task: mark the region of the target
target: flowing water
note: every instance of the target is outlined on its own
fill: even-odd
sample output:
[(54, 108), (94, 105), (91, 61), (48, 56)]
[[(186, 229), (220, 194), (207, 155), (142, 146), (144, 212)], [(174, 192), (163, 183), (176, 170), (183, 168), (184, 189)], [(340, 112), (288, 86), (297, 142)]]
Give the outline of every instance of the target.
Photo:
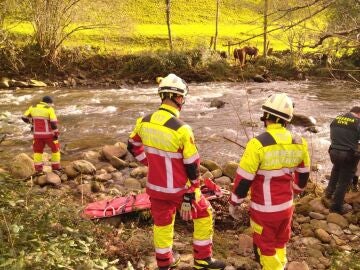
[[(329, 142), (329, 124), (332, 118), (338, 114), (348, 111), (353, 105), (359, 105), (360, 95), (360, 88), (352, 84), (341, 82), (306, 81), (302, 82), (274, 82), (265, 84), (251, 83), (207, 83), (190, 85), (190, 94), (181, 113), (181, 118), (193, 127), (196, 140), (202, 158), (212, 159), (222, 164), (229, 160), (238, 161), (243, 151), (241, 147), (225, 139), (224, 136), (245, 145), (248, 139), (260, 133), (263, 128), (262, 124), (259, 120), (261, 114), (260, 108), (266, 97), (275, 92), (286, 92), (292, 97), (295, 103), (295, 113), (308, 116), (312, 116), (316, 119), (319, 133), (315, 134), (306, 132), (304, 127), (289, 127), (303, 134), (308, 141), (313, 163), (321, 164), (320, 173), (328, 174), (330, 165), (327, 153)], [(0, 165), (6, 165), (14, 155), (23, 152), (32, 155), (31, 142), (32, 138), (29, 126), (22, 122), (20, 118), (22, 114), (31, 104), (35, 104), (45, 95), (51, 95), (54, 99), (61, 133), (60, 140), (62, 146), (67, 154), (63, 155), (63, 160), (68, 160), (73, 157), (68, 153), (77, 153), (91, 149), (97, 149), (105, 144), (110, 144), (120, 141), (126, 142), (128, 136), (132, 129), (137, 117), (142, 116), (156, 109), (159, 104), (156, 86), (136, 86), (122, 89), (62, 89), (0, 90), (0, 139), (4, 133), (8, 136), (0, 145)], [(210, 101), (216, 97), (226, 102), (225, 107), (219, 109), (210, 107)]]

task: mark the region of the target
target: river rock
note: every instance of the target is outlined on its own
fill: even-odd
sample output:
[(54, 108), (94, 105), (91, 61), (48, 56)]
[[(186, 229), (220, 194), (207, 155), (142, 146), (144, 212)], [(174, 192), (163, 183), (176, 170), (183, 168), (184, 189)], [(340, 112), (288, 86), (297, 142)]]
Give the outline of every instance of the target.
[(77, 192), (81, 194), (88, 195), (92, 193), (92, 185), (89, 183), (84, 183), (86, 184), (82, 184), (78, 185), (77, 190)]
[(8, 78), (4, 77), (3, 76), (0, 80), (0, 88), (9, 88), (10, 84), (9, 86), (9, 82), (10, 80)]
[(219, 99), (214, 98), (216, 99), (211, 100), (210, 107), (215, 107), (219, 109), (219, 108), (223, 108), (225, 105), (227, 103)]
[(10, 86), (13, 87), (24, 88), (28, 88), (29, 86), (30, 85), (26, 82), (22, 81), (11, 80), (13, 81), (10, 81)]
[(201, 178), (204, 179), (209, 179), (213, 180), (214, 178), (213, 174), (209, 171), (206, 171), (205, 173), (201, 175)]
[(32, 79), (29, 81), (29, 86), (32, 87), (47, 87), (47, 84), (41, 81), (36, 80)]
[(106, 145), (102, 148), (101, 153), (101, 157), (105, 159), (106, 160), (110, 161), (113, 155), (114, 156), (120, 158), (124, 157), (126, 155), (127, 151), (126, 147), (125, 150), (122, 146), (118, 145), (119, 146), (113, 145)]
[(122, 169), (126, 167), (128, 167), (129, 163), (128, 162), (121, 159), (115, 156), (111, 156), (109, 159), (110, 164), (117, 169), (121, 170)]
[(70, 178), (74, 178), (78, 176), (81, 173), (76, 170), (75, 169), (73, 165), (74, 164), (70, 164), (66, 166), (65, 165), (64, 170), (65, 174)]
[(138, 179), (132, 178), (129, 178), (125, 179), (125, 180), (123, 184), (124, 186), (125, 187), (129, 189), (135, 189), (140, 190), (142, 188), (141, 185), (140, 181)]
[(214, 178), (218, 178), (222, 176), (222, 170), (220, 169), (215, 170), (211, 171), (212, 174)]
[(91, 191), (95, 193), (100, 192), (106, 191), (105, 190), (105, 188), (103, 184), (95, 181), (96, 182), (92, 182), (91, 185)]
[(112, 179), (118, 183), (121, 184), (123, 183), (124, 179), (122, 172), (116, 171), (117, 172), (113, 172), (112, 175)]
[(316, 198), (312, 200), (309, 203), (310, 207), (313, 212), (324, 213), (326, 210), (326, 208), (321, 201), (321, 198)]
[(290, 262), (287, 266), (287, 270), (310, 270), (310, 269), (306, 262), (301, 262), (294, 261)]
[(35, 172), (33, 160), (26, 154), (24, 153), (18, 154), (20, 155), (15, 156), (10, 165), (10, 171), (12, 175), (16, 178), (27, 178), (34, 174)]
[(209, 171), (213, 171), (219, 169), (221, 170), (221, 167), (215, 162), (211, 160), (204, 159), (201, 163), (201, 165), (202, 165), (208, 169)]
[(96, 173), (96, 169), (94, 165), (88, 161), (84, 160), (75, 160), (77, 161), (72, 162), (74, 169), (79, 172), (83, 174), (94, 174)]
[(230, 178), (226, 176), (222, 176), (222, 177), (217, 178), (213, 181), (217, 184), (223, 187), (229, 186), (231, 184), (231, 180)]
[(210, 171), (208, 169), (200, 164), (199, 169), (200, 169), (200, 173), (203, 174), (207, 172), (208, 171)]
[(269, 79), (264, 77), (263, 75), (257, 74), (253, 77), (254, 82), (262, 83), (265, 82), (270, 82), (270, 81)]
[(349, 204), (360, 204), (360, 192), (348, 192), (345, 196), (345, 197), (344, 201)]
[(331, 239), (331, 236), (323, 229), (320, 228), (315, 230), (315, 234), (318, 239), (325, 243), (329, 243)]
[(248, 235), (244, 234), (240, 234), (238, 240), (239, 238), (237, 247), (240, 251), (241, 252), (245, 252), (253, 249), (253, 238)]
[(304, 216), (300, 215), (296, 217), (296, 221), (301, 224), (304, 223), (309, 223), (310, 221), (310, 217), (308, 216)]
[(347, 242), (336, 235), (333, 235), (333, 239), (335, 240), (336, 245), (341, 246), (341, 245), (345, 245)]
[(326, 218), (325, 215), (315, 212), (310, 212), (309, 215), (311, 218), (319, 220), (322, 220)]
[(47, 177), (44, 173), (44, 175), (42, 175), (38, 177), (35, 178), (34, 183), (42, 187), (46, 185), (47, 181)]
[(102, 182), (106, 182), (111, 179), (112, 179), (112, 175), (108, 173), (106, 173), (102, 174), (96, 175), (95, 180)]
[(320, 220), (312, 219), (310, 222), (311, 225), (314, 230), (315, 230), (319, 228), (326, 230), (328, 229), (328, 225), (326, 221), (324, 220)]
[(236, 175), (236, 171), (238, 167), (238, 163), (231, 161), (229, 162), (228, 162), (224, 165), (223, 172), (224, 175), (230, 177), (232, 179), (234, 179)]
[(339, 214), (335, 213), (330, 213), (327, 217), (327, 222), (329, 223), (333, 223), (338, 225), (343, 229), (347, 227), (348, 227), (349, 223), (348, 222), (344, 217)]
[(328, 229), (327, 227), (327, 232), (329, 232), (330, 233), (338, 236), (343, 234), (343, 231), (339, 225), (332, 223), (328, 223), (327, 225)]
[(142, 167), (138, 167), (134, 169), (130, 172), (130, 176), (134, 178), (138, 178), (139, 179), (147, 176), (148, 172), (148, 167), (144, 166), (140, 166)]
[[(120, 154), (120, 158), (124, 158), (126, 155), (127, 157), (128, 150), (127, 149), (127, 144), (122, 142), (118, 142), (114, 144), (116, 145), (115, 146), (120, 148), (122, 149), (122, 153)], [(130, 156), (131, 160), (135, 160), (135, 158), (131, 155), (128, 155), (129, 156)]]
[(46, 180), (47, 184), (53, 185), (55, 186), (59, 186), (61, 185), (61, 181), (60, 176), (53, 172), (49, 172), (47, 173), (46, 174)]
[(293, 117), (290, 123), (296, 126), (300, 126), (305, 127), (315, 126), (316, 124), (316, 120), (311, 116), (309, 117), (304, 115), (298, 114), (293, 114)]
[(95, 163), (98, 161), (99, 161), (100, 155), (100, 153), (99, 152), (90, 150), (86, 152), (81, 155), (81, 158), (90, 162)]
[(321, 243), (320, 240), (316, 239), (318, 238), (310, 237), (304, 237), (300, 239), (301, 243), (302, 243), (307, 246), (312, 246), (317, 245)]

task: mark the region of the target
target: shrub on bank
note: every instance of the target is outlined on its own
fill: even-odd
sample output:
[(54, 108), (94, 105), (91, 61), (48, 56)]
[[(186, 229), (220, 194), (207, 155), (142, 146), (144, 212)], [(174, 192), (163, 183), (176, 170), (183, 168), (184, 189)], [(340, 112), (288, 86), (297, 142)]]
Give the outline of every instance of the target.
[[(234, 60), (230, 58), (226, 59), (221, 58), (219, 54), (206, 48), (202, 48), (174, 51), (145, 51), (129, 55), (113, 54), (102, 54), (97, 47), (85, 46), (68, 49), (64, 48), (58, 53), (56, 65), (43, 62), (38, 49), (33, 44), (21, 48), (10, 46), (0, 47), (0, 56), (6, 61), (0, 68), (0, 74), (11, 77), (36, 77), (40, 79), (47, 79), (61, 81), (66, 80), (70, 77), (78, 77), (81, 72), (81, 78), (91, 79), (95, 82), (105, 78), (109, 81), (128, 79), (136, 82), (153, 81), (158, 76), (163, 76), (170, 72), (176, 73), (188, 81), (201, 82), (205, 81), (238, 80), (248, 80), (261, 73), (264, 68), (269, 71), (269, 76), (274, 78), (281, 77), (285, 79), (304, 79), (305, 75), (331, 77), (328, 69), (316, 54), (295, 55), (287, 51), (274, 53), (266, 58), (258, 57), (255, 63), (248, 62), (243, 69), (234, 64)], [(354, 52), (339, 59), (332, 60), (333, 66), (339, 69), (355, 69), (359, 59), (359, 51)], [(340, 70), (337, 74), (344, 74)]]

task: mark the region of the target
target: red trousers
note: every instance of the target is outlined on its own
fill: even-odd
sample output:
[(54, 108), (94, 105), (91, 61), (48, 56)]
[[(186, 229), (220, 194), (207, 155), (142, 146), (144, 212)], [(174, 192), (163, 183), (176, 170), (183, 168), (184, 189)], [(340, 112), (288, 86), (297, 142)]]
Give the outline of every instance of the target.
[[(151, 204), (151, 211), (154, 223), (154, 241), (157, 263), (159, 267), (167, 267), (174, 261), (172, 249), (174, 233), (174, 225), (176, 210), (181, 208), (182, 197), (179, 198), (174, 200), (165, 200), (150, 198)], [(197, 211), (193, 213), (194, 232), (193, 235), (193, 243), (194, 259), (203, 259), (212, 256), (212, 240), (213, 228), (212, 211), (210, 203), (204, 197), (199, 195), (196, 200), (197, 202), (196, 207)], [(198, 190), (198, 194), (200, 194), (200, 190)]]
[(42, 157), (45, 146), (48, 145), (50, 148), (52, 152), (51, 161), (51, 165), (53, 170), (57, 170), (61, 168), (60, 163), (60, 146), (58, 141), (53, 139), (54, 138), (34, 138), (33, 145), (35, 170), (38, 171), (42, 171), (43, 169), (43, 161)]
[(285, 215), (283, 218), (269, 219), (269, 213), (265, 213), (266, 217), (262, 217), (262, 214), (258, 212), (257, 213), (251, 212), (250, 214), (252, 222), (251, 226), (254, 230), (253, 237), (254, 244), (260, 249), (262, 255), (268, 256), (272, 256), (276, 253), (276, 249), (284, 248), (289, 240), (291, 235), (291, 225), (292, 215)]

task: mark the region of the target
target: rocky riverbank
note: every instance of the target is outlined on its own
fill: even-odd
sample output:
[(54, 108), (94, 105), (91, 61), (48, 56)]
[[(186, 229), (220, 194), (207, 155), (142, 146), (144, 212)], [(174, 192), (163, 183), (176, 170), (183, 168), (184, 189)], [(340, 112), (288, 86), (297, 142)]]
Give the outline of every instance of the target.
[[(78, 205), (78, 211), (89, 202), (144, 192), (146, 182), (147, 168), (139, 165), (127, 151), (125, 143), (119, 142), (114, 145), (106, 145), (96, 150), (76, 154), (72, 161), (63, 162), (64, 173), (60, 175), (52, 173), (48, 162), (43, 176), (33, 177), (33, 162), (27, 154), (23, 153), (15, 157), (9, 168), (0, 168), (1, 182), (15, 184), (28, 187), (26, 194), (18, 194), (18, 200), (4, 201), (5, 195), (1, 196), (1, 207), (13, 208), (17, 205), (24, 205), (13, 214), (18, 215), (31, 209), (27, 203), (29, 196), (41, 196), (45, 205), (38, 205), (40, 210), (48, 204), (54, 194), (62, 199), (66, 195), (69, 207)], [(315, 182), (310, 182), (303, 196), (297, 199), (292, 228), (292, 237), (288, 246), (288, 270), (305, 269), (359, 269), (360, 235), (360, 193), (349, 192), (346, 196), (346, 202), (351, 210), (347, 215), (331, 214), (321, 198), (323, 188)], [(99, 238), (98, 245), (102, 244), (105, 251), (102, 255), (107, 259), (105, 269), (132, 269), (155, 269), (155, 262), (152, 255), (151, 224), (148, 213), (133, 213), (127, 216), (119, 216), (101, 220), (111, 232), (111, 237), (105, 245)], [(214, 243), (215, 241), (215, 256), (224, 259), (229, 265), (227, 269), (261, 269), (254, 259), (247, 207), (244, 207), (243, 218), (239, 221), (234, 221), (227, 212), (227, 196), (212, 202), (216, 215)], [(201, 173), (203, 178), (209, 178), (224, 188), (231, 189), (238, 162), (231, 161), (221, 165), (211, 160), (203, 160), (201, 164)], [(182, 255), (180, 269), (192, 269), (191, 240), (191, 225), (178, 219), (174, 246)], [(75, 235), (74, 230), (78, 232), (81, 228), (77, 224), (68, 225), (60, 214), (49, 226), (46, 231), (37, 233), (49, 234), (49, 231)], [(13, 226), (33, 226), (28, 224), (11, 223), (9, 215), (7, 227), (2, 223), (0, 232), (5, 245), (14, 246), (11, 238)], [(68, 260), (65, 265), (79, 269), (96, 269), (94, 268), (77, 268), (84, 263)], [(78, 223), (86, 222), (87, 226), (96, 226), (97, 222), (81, 220), (78, 214), (72, 218)], [(101, 234), (109, 236), (107, 229), (97, 227)], [(29, 254), (34, 254), (34, 247), (27, 247)], [(73, 248), (78, 249), (81, 245), (75, 240)], [(35, 257), (28, 256), (26, 260), (30, 264)]]

